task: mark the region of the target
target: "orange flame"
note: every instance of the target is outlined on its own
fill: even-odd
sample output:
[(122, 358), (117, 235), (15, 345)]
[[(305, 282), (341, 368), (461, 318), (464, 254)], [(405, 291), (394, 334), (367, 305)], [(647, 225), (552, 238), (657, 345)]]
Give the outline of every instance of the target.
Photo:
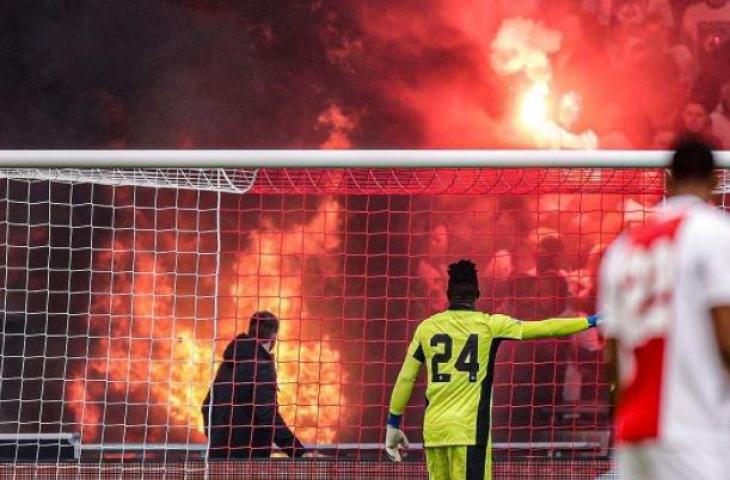
[[(334, 440), (344, 398), (340, 387), (347, 379), (340, 363), (340, 354), (330, 339), (306, 328), (310, 313), (303, 295), (301, 274), (308, 262), (316, 262), (321, 275), (336, 274), (337, 266), (333, 256), (325, 254), (336, 252), (341, 245), (341, 238), (338, 232), (340, 221), (340, 208), (336, 201), (330, 200), (323, 203), (316, 215), (308, 222), (287, 230), (277, 230), (267, 223), (261, 230), (252, 232), (250, 236), (251, 249), (238, 255), (236, 267), (238, 275), (236, 284), (230, 287), (230, 295), (236, 299), (235, 315), (239, 322), (232, 322), (222, 325), (221, 338), (232, 338), (237, 333), (234, 329), (247, 321), (252, 312), (265, 309), (274, 312), (281, 320), (281, 329), (276, 349), (280, 391), (279, 400), (284, 418), (290, 425), (294, 425), (298, 435), (306, 442), (321, 443)], [(220, 345), (218, 355), (222, 354), (225, 345)]]
[(215, 245), (201, 245), (206, 239), (181, 223), (191, 221), (181, 212), (178, 227), (166, 232), (138, 232), (132, 237), (118, 236), (110, 249), (95, 253), (95, 265), (100, 273), (96, 280), (89, 324), (91, 340), (85, 372), (74, 372), (75, 378), (66, 388), (67, 407), (76, 415), (84, 441), (206, 441), (200, 409), (210, 384), (216, 358), (220, 358), (227, 344), (241, 329), (255, 310), (268, 309), (279, 315), (283, 324), (277, 349), (282, 414), (305, 442), (332, 442), (344, 399), (341, 387), (346, 380), (335, 343), (308, 327), (308, 300), (303, 301), (302, 276), (306, 263), (315, 261), (322, 275), (337, 273), (338, 265), (328, 254), (340, 248), (340, 210), (337, 201), (325, 201), (311, 219), (287, 230), (275, 229), (269, 221), (249, 234), (249, 248), (237, 254), (236, 265), (221, 265), (221, 269), (232, 268), (237, 280), (217, 297), (219, 307), (217, 340), (213, 338), (216, 273), (211, 260), (218, 258)]

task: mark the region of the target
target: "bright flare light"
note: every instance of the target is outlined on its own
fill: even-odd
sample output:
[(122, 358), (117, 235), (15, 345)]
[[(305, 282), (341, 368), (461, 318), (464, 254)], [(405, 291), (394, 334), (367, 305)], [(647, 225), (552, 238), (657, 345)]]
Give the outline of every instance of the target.
[(530, 128), (543, 127), (550, 121), (549, 116), (549, 105), (548, 107), (549, 87), (547, 82), (536, 82), (531, 86), (523, 96), (520, 112), (520, 120), (523, 125)]

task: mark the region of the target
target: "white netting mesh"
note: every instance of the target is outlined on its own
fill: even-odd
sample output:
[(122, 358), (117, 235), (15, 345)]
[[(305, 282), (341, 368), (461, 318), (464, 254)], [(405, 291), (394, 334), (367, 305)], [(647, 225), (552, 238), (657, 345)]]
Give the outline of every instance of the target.
[[(526, 318), (593, 312), (595, 270), (602, 247), (630, 222), (642, 222), (664, 191), (664, 172), (658, 169), (430, 169), (417, 170), (381, 169), (316, 170), (156, 169), (3, 169), (0, 177), (0, 321), (0, 464), (0, 478), (81, 478), (119, 478), (121, 471), (150, 476), (178, 473), (180, 478), (224, 478), (243, 473), (258, 478), (335, 478), (339, 472), (346, 478), (426, 478), (421, 462), (412, 462), (397, 470), (377, 462), (389, 392), (416, 323), (443, 306), (444, 269), (450, 260), (471, 256), (485, 273), (482, 308)], [(495, 370), (493, 426), (498, 478), (527, 478), (531, 474), (555, 478), (590, 478), (606, 470), (609, 445), (608, 387), (602, 379), (599, 341), (589, 334), (562, 341), (504, 345)], [(252, 311), (269, 309), (283, 320), (277, 350), (279, 397), (282, 415), (306, 444), (319, 445), (336, 463), (275, 464), (262, 462), (232, 467), (201, 462), (207, 449), (201, 406), (228, 342), (246, 328)], [(405, 427), (415, 446), (419, 444), (424, 395), (418, 390), (405, 417)], [(724, 172), (720, 192), (730, 192), (730, 177)]]
[[(14, 178), (0, 178), (0, 306), (2, 310), (0, 344), (0, 458), (18, 463), (51, 461), (65, 462), (146, 457), (143, 453), (153, 449), (157, 460), (198, 458), (206, 443), (200, 410), (214, 364), (219, 255), (220, 176), (178, 171), (147, 175), (139, 171), (130, 176), (116, 171), (108, 178), (90, 182), (104, 171), (79, 172), (28, 170)], [(205, 185), (190, 190), (193, 181)], [(39, 175), (47, 179), (28, 179)]]
[(95, 183), (105, 185), (123, 185), (149, 187), (189, 189), (208, 191), (215, 191), (235, 193), (247, 193), (255, 183), (257, 171), (253, 169), (193, 169), (189, 168), (169, 169), (148, 168), (126, 169), (83, 169), (69, 168), (47, 169), (19, 168), (1, 168), (0, 177), (50, 180), (57, 182)]

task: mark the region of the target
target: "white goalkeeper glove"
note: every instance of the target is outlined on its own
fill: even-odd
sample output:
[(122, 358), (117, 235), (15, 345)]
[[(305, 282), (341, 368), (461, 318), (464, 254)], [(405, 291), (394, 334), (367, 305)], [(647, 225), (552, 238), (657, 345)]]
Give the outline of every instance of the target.
[(385, 451), (391, 461), (396, 462), (401, 462), (400, 448), (409, 449), (409, 442), (403, 431), (398, 427), (400, 419), (400, 416), (389, 414), (388, 423), (386, 429), (386, 434)]

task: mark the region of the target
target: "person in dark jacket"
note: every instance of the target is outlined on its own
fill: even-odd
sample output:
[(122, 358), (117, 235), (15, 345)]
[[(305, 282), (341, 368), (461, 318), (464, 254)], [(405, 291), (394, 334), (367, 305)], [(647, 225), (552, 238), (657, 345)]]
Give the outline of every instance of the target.
[[(209, 458), (238, 460), (270, 456), (274, 444), (291, 458), (305, 456), (305, 448), (287, 425), (279, 413), (277, 402), (277, 380), (274, 362), (271, 353), (277, 337), (279, 322), (275, 315), (265, 310), (252, 315), (248, 332), (237, 336), (227, 347), (213, 384), (202, 406), (202, 410), (206, 432), (209, 437)], [(209, 410), (212, 404), (212, 415)]]

